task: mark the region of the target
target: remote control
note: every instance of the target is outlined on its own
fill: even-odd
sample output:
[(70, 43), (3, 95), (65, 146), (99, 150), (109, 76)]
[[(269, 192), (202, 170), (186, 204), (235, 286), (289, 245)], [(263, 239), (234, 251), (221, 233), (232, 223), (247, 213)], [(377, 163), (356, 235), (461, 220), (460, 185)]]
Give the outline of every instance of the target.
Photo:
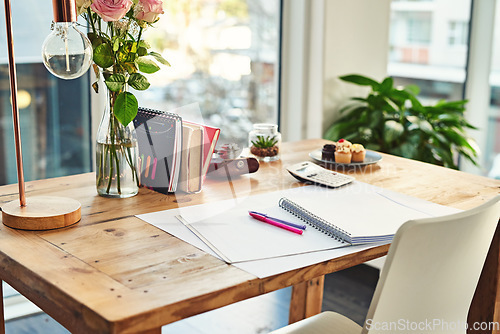
[(323, 185), (329, 187), (333, 188), (342, 186), (351, 183), (355, 179), (354, 177), (326, 169), (316, 164), (311, 162), (306, 161), (291, 166), (286, 169), (296, 178), (301, 181), (306, 182)]

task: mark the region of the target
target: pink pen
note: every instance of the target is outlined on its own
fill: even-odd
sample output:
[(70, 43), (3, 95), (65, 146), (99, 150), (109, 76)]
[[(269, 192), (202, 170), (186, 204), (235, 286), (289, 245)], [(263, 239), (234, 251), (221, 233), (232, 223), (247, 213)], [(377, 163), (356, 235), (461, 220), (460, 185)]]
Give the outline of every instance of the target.
[(287, 225), (267, 218), (263, 216), (257, 214), (253, 212), (249, 212), (250, 216), (258, 220), (269, 224), (289, 231), (297, 234), (302, 235), (303, 231), (303, 230), (292, 227)]

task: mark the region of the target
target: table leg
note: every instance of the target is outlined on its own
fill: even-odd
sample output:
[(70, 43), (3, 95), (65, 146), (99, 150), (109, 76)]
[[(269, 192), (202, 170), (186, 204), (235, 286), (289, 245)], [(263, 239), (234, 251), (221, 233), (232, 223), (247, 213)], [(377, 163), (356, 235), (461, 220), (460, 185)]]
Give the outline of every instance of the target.
[[(469, 325), (467, 332), (469, 334), (475, 333), (480, 334), (489, 333), (496, 334), (500, 334), (500, 308), (495, 306), (500, 305), (500, 291), (499, 287), (500, 279), (500, 223), (496, 230), (482, 271), (470, 308), (467, 321)], [(473, 326), (474, 322), (489, 324), (493, 324), (492, 328), (488, 330), (473, 330)]]
[(1, 279), (0, 281), (0, 334), (5, 334), (5, 326), (4, 313), (3, 294), (3, 283)]
[(290, 304), (289, 319), (290, 324), (314, 315), (320, 313), (322, 305), (324, 281), (324, 275), (311, 280), (294, 285), (292, 291), (292, 295)]

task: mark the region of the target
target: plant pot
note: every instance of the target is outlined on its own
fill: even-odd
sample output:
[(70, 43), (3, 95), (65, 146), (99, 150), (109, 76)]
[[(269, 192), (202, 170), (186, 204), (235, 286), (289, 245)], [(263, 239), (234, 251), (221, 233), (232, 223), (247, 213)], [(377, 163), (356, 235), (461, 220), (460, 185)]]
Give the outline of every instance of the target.
[(281, 134), (277, 130), (277, 125), (273, 124), (260, 123), (254, 124), (253, 129), (249, 134), (249, 141), (250, 153), (257, 159), (265, 162), (279, 160), (280, 156)]

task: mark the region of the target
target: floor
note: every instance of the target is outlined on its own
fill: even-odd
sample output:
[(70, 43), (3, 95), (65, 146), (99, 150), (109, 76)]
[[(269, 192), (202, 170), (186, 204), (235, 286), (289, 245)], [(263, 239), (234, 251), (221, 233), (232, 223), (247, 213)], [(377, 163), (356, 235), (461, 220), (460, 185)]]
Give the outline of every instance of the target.
[[(162, 327), (162, 334), (216, 334), (264, 334), (287, 324), (291, 289), (287, 288), (196, 316)], [(347, 316), (361, 325), (366, 315), (378, 278), (379, 270), (365, 264), (342, 271), (327, 275), (325, 279), (323, 310), (330, 310), (338, 312)], [(70, 333), (51, 318), (45, 314), (41, 313), (36, 315), (8, 321), (6, 325), (6, 334), (59, 334)]]

